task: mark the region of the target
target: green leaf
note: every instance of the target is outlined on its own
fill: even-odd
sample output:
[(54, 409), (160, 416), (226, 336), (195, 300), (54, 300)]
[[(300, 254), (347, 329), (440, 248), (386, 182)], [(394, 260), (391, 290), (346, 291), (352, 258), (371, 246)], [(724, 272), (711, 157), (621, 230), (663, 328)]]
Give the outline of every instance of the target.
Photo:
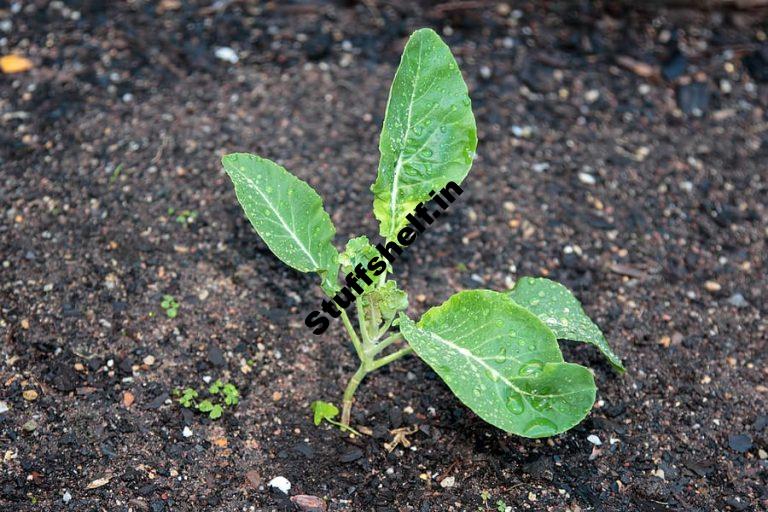
[(596, 390), (592, 374), (586, 367), (564, 362), (554, 334), (537, 317), (512, 301), (505, 294), (486, 290), (459, 292), (443, 304), (428, 311), (416, 325), (404, 315), (400, 315), (400, 329), (412, 348), (446, 383), (457, 397), (484, 420), (508, 432), (534, 438), (551, 436), (569, 429), (581, 421), (589, 412), (594, 402)]
[(207, 399), (202, 401), (198, 404), (197, 409), (202, 412), (207, 412), (211, 411), (214, 407), (213, 403), (209, 400), (208, 401)]
[(374, 214), (380, 222), (380, 235), (389, 240), (395, 239), (397, 233), (408, 221), (404, 218), (420, 202), (428, 200), (430, 191), (438, 191), (449, 182), (460, 183), (468, 173), (473, 160), (477, 144), (476, 126), (466, 85), (448, 46), (430, 28), (414, 31), (405, 48), (391, 88), (379, 145), (381, 155), (377, 178), (372, 187), (374, 195)]
[(320, 273), (327, 285), (338, 280), (338, 252), (332, 243), (335, 229), (329, 216), (322, 206), (322, 199), (309, 185), (270, 160), (246, 153), (234, 153), (225, 156), (222, 161), (225, 170), (233, 182), (237, 198), (251, 224), (273, 253), (286, 264), (300, 271)]
[(587, 315), (576, 297), (563, 285), (554, 281), (544, 278), (525, 277), (518, 280), (514, 287), (509, 293), (509, 297), (538, 317), (553, 331), (557, 338), (585, 342), (596, 346), (618, 371), (624, 372), (625, 369), (620, 359), (610, 347), (600, 329)]
[(209, 417), (212, 419), (217, 419), (221, 417), (222, 415), (223, 409), (221, 405), (217, 404), (212, 407), (212, 408), (209, 413)]
[(214, 383), (209, 386), (209, 393), (214, 395), (219, 393), (224, 385), (224, 383), (219, 379), (217, 379)]
[(408, 297), (407, 293), (398, 288), (395, 281), (391, 280), (385, 282), (383, 286), (371, 290), (365, 293), (361, 298), (363, 306), (370, 313), (372, 324), (376, 326), (389, 323), (399, 312), (407, 309), (408, 305)]
[(343, 273), (346, 274), (353, 271), (355, 266), (360, 263), (365, 269), (369, 261), (375, 257), (381, 257), (381, 254), (370, 244), (369, 239), (365, 236), (360, 236), (349, 240), (346, 245), (345, 251), (339, 255), (339, 261)]
[(310, 406), (313, 413), (313, 422), (318, 427), (323, 420), (333, 420), (339, 413), (339, 409), (331, 403), (320, 401), (314, 401)]

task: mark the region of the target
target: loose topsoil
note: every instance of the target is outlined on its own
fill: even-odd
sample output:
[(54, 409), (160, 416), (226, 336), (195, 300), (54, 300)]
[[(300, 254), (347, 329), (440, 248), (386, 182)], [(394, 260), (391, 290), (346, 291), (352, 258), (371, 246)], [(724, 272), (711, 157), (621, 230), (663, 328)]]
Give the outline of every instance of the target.
[[(279, 475), (292, 482), (290, 493), (323, 497), (329, 510), (386, 511), (575, 510), (768, 510), (767, 472), (766, 245), (768, 218), (768, 63), (766, 11), (673, 9), (608, 2), (423, 2), (69, 1), (0, 2), (0, 54), (17, 53), (32, 60), (33, 70), (0, 77), (0, 341), (0, 506), (1, 510), (186, 511), (293, 510), (289, 497), (266, 485)], [(627, 365), (627, 375), (617, 375), (592, 347), (563, 342), (566, 359), (593, 367), (599, 390), (595, 409), (581, 425), (549, 440), (530, 440), (508, 435), (479, 420), (419, 359), (407, 358), (369, 377), (358, 392), (352, 422), (374, 433), (354, 440), (327, 426), (314, 427), (308, 405), (317, 398), (337, 402), (356, 360), (338, 324), (323, 336), (312, 335), (302, 321), (322, 297), (315, 278), (290, 270), (273, 257), (245, 220), (218, 159), (227, 151), (252, 151), (278, 161), (318, 189), (338, 228), (338, 245), (352, 235), (377, 235), (368, 187), (376, 175), (378, 135), (391, 80), (408, 33), (423, 25), (438, 29), (456, 54), (471, 91), (481, 142), (460, 202), (397, 263), (396, 278), (410, 293), (412, 318), (464, 288), (506, 289), (522, 275), (547, 275), (572, 287)], [(205, 387), (204, 378), (233, 382), (241, 392), (240, 404), (213, 421), (169, 399), (175, 387)], [(391, 454), (384, 447), (398, 428), (415, 429)], [(180, 302), (177, 318), (169, 318), (160, 306), (166, 293)]]

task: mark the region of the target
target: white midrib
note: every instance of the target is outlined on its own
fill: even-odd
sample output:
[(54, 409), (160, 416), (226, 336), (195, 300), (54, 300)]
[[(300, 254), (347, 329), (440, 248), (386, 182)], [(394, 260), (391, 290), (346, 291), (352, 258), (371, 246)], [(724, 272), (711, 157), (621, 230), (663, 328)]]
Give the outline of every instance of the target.
[(303, 243), (285, 221), (278, 211), (269, 200), (268, 196), (266, 196), (252, 179), (241, 172), (241, 175), (245, 181), (247, 181), (252, 188), (261, 196), (265, 203), (273, 212), (285, 230), (297, 244), (302, 251), (309, 259), (315, 268), (321, 268), (315, 259)]
[(408, 106), (406, 122), (406, 127), (403, 139), (402, 147), (397, 159), (393, 175), (393, 180), (390, 198), (390, 229), (389, 238), (391, 239), (392, 232), (397, 224), (395, 219), (396, 211), (396, 207), (399, 185), (399, 177), (403, 167), (403, 152), (409, 136), (417, 83), (420, 71), (422, 52), (422, 46), (420, 43), (415, 75), (414, 76), (412, 90)]
[(551, 398), (554, 398), (571, 395), (578, 393), (581, 390), (576, 390), (572, 392), (568, 393), (541, 395), (536, 394), (525, 391), (516, 386), (494, 368), (486, 363), (483, 359), (476, 356), (470, 351), (430, 331), (423, 331), (430, 337), (456, 351), (464, 357), (473, 360), (486, 369), (507, 385), (522, 395)]
[(470, 351), (430, 331), (421, 331), (428, 334), (428, 336), (452, 349), (468, 359), (474, 360), (477, 364), (485, 368), (508, 386), (520, 393), (533, 396), (533, 395), (522, 390), (516, 386), (497, 370), (493, 367), (489, 365), (482, 359), (475, 355)]

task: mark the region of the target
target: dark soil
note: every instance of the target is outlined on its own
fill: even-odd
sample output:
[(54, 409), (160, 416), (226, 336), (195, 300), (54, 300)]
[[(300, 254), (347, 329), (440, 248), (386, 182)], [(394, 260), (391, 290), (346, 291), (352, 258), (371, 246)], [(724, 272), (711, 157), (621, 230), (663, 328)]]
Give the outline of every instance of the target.
[[(292, 482), (291, 493), (325, 497), (330, 511), (495, 511), (499, 499), (515, 510), (767, 510), (768, 502), (767, 338), (768, 64), (766, 11), (641, 10), (581, 2), (485, 3), (352, 2), (126, 1), (0, 2), (0, 54), (20, 53), (36, 64), (29, 72), (0, 76), (0, 341), (0, 401), (10, 410), (0, 413), (0, 509), (97, 511), (290, 510), (293, 504), (266, 483), (280, 474)], [(439, 30), (458, 56), (473, 98), (481, 143), (460, 204), (401, 259), (396, 278), (411, 295), (413, 317), (464, 288), (506, 288), (520, 275), (549, 275), (573, 288), (629, 368), (621, 377), (591, 347), (565, 344), (566, 358), (593, 367), (599, 387), (597, 407), (581, 425), (553, 439), (535, 441), (504, 434), (475, 417), (418, 359), (407, 358), (367, 379), (359, 391), (352, 422), (373, 429), (374, 436), (355, 440), (311, 421), (309, 405), (316, 398), (337, 402), (356, 363), (338, 324), (324, 336), (311, 335), (302, 320), (322, 297), (314, 277), (293, 272), (271, 255), (246, 222), (218, 161), (223, 153), (243, 149), (275, 159), (319, 189), (337, 226), (339, 246), (351, 235), (377, 234), (368, 187), (375, 177), (378, 135), (390, 82), (406, 36), (421, 25)], [(175, 387), (203, 386), (204, 375), (236, 383), (242, 402), (216, 422), (182, 409), (168, 398)], [(391, 429), (414, 426), (411, 447), (385, 451)], [(168, 319), (159, 305), (165, 293), (181, 302), (178, 318)], [(215, 49), (231, 46), (240, 59), (235, 65), (215, 57)], [(191, 222), (179, 223), (169, 210), (197, 212)], [(603, 442), (598, 448), (586, 439), (593, 433)]]

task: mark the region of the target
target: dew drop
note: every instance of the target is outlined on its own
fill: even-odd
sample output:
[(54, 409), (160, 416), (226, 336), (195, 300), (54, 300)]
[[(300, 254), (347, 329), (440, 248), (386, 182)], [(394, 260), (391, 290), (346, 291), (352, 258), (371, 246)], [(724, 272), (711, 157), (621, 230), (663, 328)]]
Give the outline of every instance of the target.
[(531, 360), (531, 361), (522, 366), (519, 371), (519, 375), (523, 377), (536, 377), (542, 372), (544, 364), (543, 362), (536, 360)]
[(428, 158), (432, 157), (433, 156), (433, 152), (431, 149), (427, 148), (426, 148), (421, 153), (423, 157)]
[(525, 408), (524, 402), (520, 394), (514, 391), (510, 391), (505, 404), (507, 409), (512, 413), (516, 415), (522, 414), (524, 412)]
[(527, 436), (534, 437), (543, 437), (550, 436), (556, 433), (558, 429), (557, 425), (553, 422), (545, 418), (538, 418), (528, 423), (524, 428), (524, 432)]

